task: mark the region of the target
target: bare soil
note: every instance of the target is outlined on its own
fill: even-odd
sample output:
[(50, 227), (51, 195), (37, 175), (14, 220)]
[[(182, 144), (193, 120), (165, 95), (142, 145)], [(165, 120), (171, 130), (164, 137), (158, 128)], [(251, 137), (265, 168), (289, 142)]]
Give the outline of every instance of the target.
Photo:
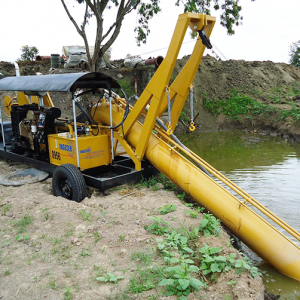
[[(0, 186), (0, 241), (0, 299), (151, 299), (166, 299), (161, 289), (157, 287), (152, 290), (138, 294), (127, 292), (130, 282), (138, 273), (142, 266), (141, 262), (134, 258), (145, 254), (151, 257), (149, 268), (157, 268), (163, 263), (156, 249), (156, 236), (148, 232), (144, 227), (150, 224), (149, 216), (157, 216), (158, 208), (166, 204), (173, 204), (177, 206), (177, 210), (161, 217), (177, 229), (183, 225), (187, 228), (199, 225), (202, 217), (200, 213), (195, 220), (185, 214), (187, 208), (176, 196), (173, 192), (160, 189), (156, 191), (138, 186), (129, 186), (113, 190), (106, 196), (94, 190), (90, 191), (91, 197), (79, 203), (52, 196), (51, 178), (43, 182), (15, 187)], [(220, 275), (216, 283), (208, 281), (209, 288), (189, 295), (188, 299), (242, 299), (264, 299), (264, 288), (260, 277), (253, 278), (249, 273), (236, 274), (234, 270)], [(224, 248), (222, 254), (239, 253), (230, 244), (228, 235), (223, 229), (220, 237), (201, 237), (198, 242), (200, 247), (205, 244)], [(94, 278), (105, 275), (109, 272), (118, 275), (123, 275), (124, 279), (108, 285), (99, 282)], [(15, 163), (0, 160), (0, 174), (7, 174), (24, 167)], [(231, 281), (236, 281), (235, 286), (228, 285)], [(167, 299), (176, 299), (174, 296)]]

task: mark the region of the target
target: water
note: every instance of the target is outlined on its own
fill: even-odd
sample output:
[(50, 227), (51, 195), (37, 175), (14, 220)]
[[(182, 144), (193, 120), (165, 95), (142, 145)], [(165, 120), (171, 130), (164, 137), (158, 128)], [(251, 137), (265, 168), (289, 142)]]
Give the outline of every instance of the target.
[[(300, 145), (293, 145), (286, 141), (278, 137), (263, 136), (258, 134), (243, 132), (214, 132), (210, 133), (191, 134), (179, 136), (178, 137), (183, 143), (230, 179), (299, 232), (300, 231)], [(300, 283), (289, 278), (281, 274), (265, 263), (261, 263), (259, 266), (263, 273), (263, 279), (268, 291), (277, 294), (281, 294), (281, 299), (300, 300)]]

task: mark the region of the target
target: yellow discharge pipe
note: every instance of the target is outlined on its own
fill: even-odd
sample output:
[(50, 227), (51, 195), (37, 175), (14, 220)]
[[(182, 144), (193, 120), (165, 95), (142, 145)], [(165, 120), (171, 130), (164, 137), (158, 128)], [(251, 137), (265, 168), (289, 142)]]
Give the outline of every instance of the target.
[[(238, 237), (248, 246), (262, 258), (283, 274), (300, 281), (300, 248), (277, 230), (247, 206), (242, 204), (239, 200), (210, 177), (200, 170), (170, 146), (155, 135), (151, 134), (145, 154), (146, 158), (160, 171), (167, 176), (183, 190), (194, 198), (194, 200), (214, 214), (218, 218)], [(136, 122), (126, 138), (129, 144), (136, 148), (142, 129), (142, 124)], [(105, 124), (110, 124), (109, 115), (109, 108), (103, 102), (96, 111), (94, 119)], [(113, 120), (114, 125), (119, 124), (123, 117), (123, 112), (114, 104), (113, 111)]]
[(285, 222), (272, 212), (265, 207), (255, 199), (240, 188), (221, 173), (215, 169), (204, 160), (198, 156), (190, 150), (188, 151), (179, 145), (171, 139), (164, 132), (157, 128), (156, 129), (159, 133), (159, 134), (163, 135), (164, 139), (173, 144), (177, 148), (188, 156), (193, 159), (193, 161), (197, 163), (203, 167), (209, 172), (229, 187), (244, 199), (246, 201), (241, 201), (236, 198), (240, 206), (245, 205), (249, 203), (252, 205), (276, 223), (290, 234), (300, 242), (300, 234), (293, 228)]

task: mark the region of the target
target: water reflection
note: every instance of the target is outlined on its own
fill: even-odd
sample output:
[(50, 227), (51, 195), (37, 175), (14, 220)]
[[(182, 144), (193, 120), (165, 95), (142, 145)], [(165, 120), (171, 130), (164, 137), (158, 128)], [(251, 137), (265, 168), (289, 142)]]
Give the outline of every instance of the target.
[[(195, 135), (193, 134), (178, 136), (183, 143), (217, 169), (223, 173), (231, 180), (298, 231), (300, 231), (300, 145), (293, 145), (279, 138), (243, 132), (215, 132), (213, 133), (202, 133)], [(262, 267), (265, 283), (269, 291), (276, 293), (281, 290), (282, 299), (300, 299), (300, 284), (282, 275), (265, 263)]]

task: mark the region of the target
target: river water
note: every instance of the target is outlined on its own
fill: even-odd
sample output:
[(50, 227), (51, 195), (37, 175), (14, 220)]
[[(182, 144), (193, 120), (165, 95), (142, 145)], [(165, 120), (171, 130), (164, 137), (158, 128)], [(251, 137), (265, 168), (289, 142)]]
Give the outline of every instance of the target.
[[(206, 133), (178, 135), (178, 138), (189, 148), (225, 175), (231, 180), (256, 199), (299, 232), (300, 232), (300, 144), (291, 144), (282, 138), (240, 131), (228, 132), (223, 132), (212, 132)], [(257, 264), (263, 274), (263, 279), (268, 291), (277, 294), (281, 294), (281, 299), (296, 300), (300, 300), (300, 283), (281, 274), (265, 263), (261, 262)]]

